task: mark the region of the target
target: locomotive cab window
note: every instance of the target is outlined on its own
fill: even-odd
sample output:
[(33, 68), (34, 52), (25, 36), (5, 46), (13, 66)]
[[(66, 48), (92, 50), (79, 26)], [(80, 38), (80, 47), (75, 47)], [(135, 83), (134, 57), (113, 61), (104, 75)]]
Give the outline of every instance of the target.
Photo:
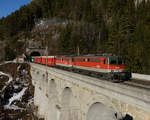
[(117, 65), (117, 60), (115, 59), (111, 59), (110, 61), (110, 65)]
[(122, 57), (121, 59), (119, 56), (118, 61), (118, 65), (122, 65), (123, 63)]
[(109, 64), (112, 65), (122, 65), (123, 63), (123, 61), (121, 57), (110, 57), (109, 60)]

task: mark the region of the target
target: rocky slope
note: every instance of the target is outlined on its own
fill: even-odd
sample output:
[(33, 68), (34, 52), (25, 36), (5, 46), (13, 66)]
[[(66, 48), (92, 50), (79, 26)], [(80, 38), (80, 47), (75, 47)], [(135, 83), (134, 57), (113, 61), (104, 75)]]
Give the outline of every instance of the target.
[(34, 119), (33, 114), (33, 100), (34, 88), (32, 85), (30, 72), (30, 68), (29, 64), (25, 63), (14, 63), (10, 62), (10, 63), (1, 64), (0, 67), (0, 120), (32, 120)]

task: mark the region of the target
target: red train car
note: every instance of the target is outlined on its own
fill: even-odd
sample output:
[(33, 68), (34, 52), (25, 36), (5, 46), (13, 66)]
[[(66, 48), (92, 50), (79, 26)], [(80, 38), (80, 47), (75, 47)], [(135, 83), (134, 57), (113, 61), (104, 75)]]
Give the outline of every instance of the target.
[(36, 63), (41, 64), (42, 59), (39, 55), (38, 57), (33, 57), (33, 62)]
[(46, 61), (47, 57), (45, 56), (40, 57), (42, 58), (41, 63), (41, 64), (46, 65), (46, 63), (47, 59)]
[(33, 62), (36, 63), (46, 65), (47, 64), (49, 66), (54, 66), (55, 64), (55, 56), (40, 56), (36, 57), (33, 57)]
[(67, 67), (71, 67), (75, 64), (74, 63), (73, 57), (56, 57), (56, 65), (61, 66)]
[(47, 65), (50, 66), (55, 66), (56, 59), (55, 56), (48, 56), (47, 59)]

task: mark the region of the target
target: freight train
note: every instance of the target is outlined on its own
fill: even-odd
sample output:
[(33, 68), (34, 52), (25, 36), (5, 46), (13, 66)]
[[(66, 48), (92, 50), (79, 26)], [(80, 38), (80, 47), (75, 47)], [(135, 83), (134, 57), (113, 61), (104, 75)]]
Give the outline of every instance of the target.
[(70, 70), (76, 70), (85, 71), (90, 73), (94, 73), (98, 76), (99, 76), (104, 79), (114, 81), (114, 82), (119, 81), (125, 81), (130, 79), (131, 78), (131, 74), (130, 72), (126, 72), (124, 62), (122, 58), (118, 56), (111, 55), (107, 55), (103, 54), (104, 55), (97, 55), (99, 56), (93, 55), (75, 56), (42, 56), (32, 57), (32, 62), (49, 66), (54, 67), (68, 68)]

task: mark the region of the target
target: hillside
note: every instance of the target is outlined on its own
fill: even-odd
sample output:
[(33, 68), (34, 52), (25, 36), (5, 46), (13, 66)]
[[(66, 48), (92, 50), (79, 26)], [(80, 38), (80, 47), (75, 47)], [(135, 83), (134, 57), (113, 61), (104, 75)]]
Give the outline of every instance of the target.
[[(13, 13), (5, 18), (0, 19), (0, 40), (4, 40), (6, 45), (5, 48), (5, 59), (7, 60), (12, 59), (16, 56), (24, 52), (25, 48), (30, 40), (41, 41), (41, 44), (44, 46), (48, 45), (49, 51), (49, 55), (69, 55), (84, 54), (107, 53), (112, 53), (123, 57), (125, 60), (126, 67), (128, 71), (147, 74), (150, 74), (150, 53), (149, 55), (150, 49), (150, 1), (145, 2), (144, 0), (138, 4), (135, 5), (135, 1), (133, 0), (95, 0), (72, 0), (74, 1), (66, 0), (33, 0), (30, 4), (26, 6), (22, 6), (19, 10)], [(47, 25), (40, 25), (42, 20)]]

